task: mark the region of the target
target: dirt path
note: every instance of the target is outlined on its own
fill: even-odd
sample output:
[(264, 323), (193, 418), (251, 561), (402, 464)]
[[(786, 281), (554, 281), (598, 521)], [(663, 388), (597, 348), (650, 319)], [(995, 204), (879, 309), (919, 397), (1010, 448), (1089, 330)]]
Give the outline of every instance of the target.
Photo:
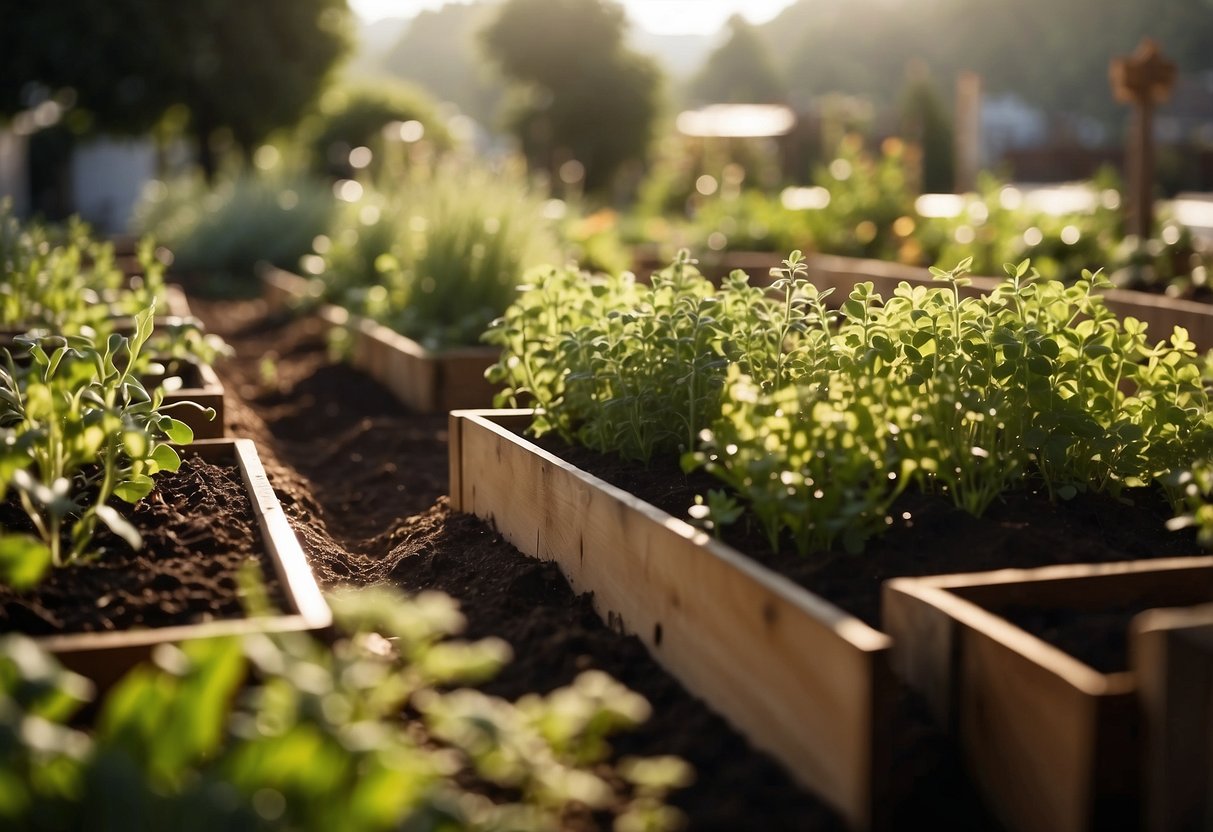
[(841, 828), (835, 815), (798, 788), (770, 759), (753, 751), (741, 737), (657, 666), (638, 640), (613, 633), (599, 622), (588, 597), (575, 597), (556, 567), (525, 557), (478, 519), (449, 511), (445, 496), (447, 484), (446, 417), (410, 414), (373, 381), (328, 359), (323, 334), (316, 320), (266, 320), (260, 302), (213, 303), (195, 301), (195, 313), (234, 347), (237, 354), (218, 368), (229, 392), (228, 435), (254, 438), (272, 482), (320, 580), (327, 585), (389, 581), (408, 590), (439, 589), (461, 600), (471, 638), (496, 634), (513, 645), (516, 659), (485, 689), (509, 697), (561, 687), (585, 669), (600, 668), (650, 699), (655, 715), (644, 727), (615, 741), (617, 754), (674, 754), (691, 761), (698, 773), (697, 782), (675, 798), (696, 830), (821, 830)]

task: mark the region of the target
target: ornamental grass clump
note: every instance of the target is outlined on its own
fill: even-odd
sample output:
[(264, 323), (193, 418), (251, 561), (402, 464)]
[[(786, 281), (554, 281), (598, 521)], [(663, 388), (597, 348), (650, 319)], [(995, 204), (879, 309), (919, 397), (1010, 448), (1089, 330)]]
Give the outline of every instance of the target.
[(485, 327), (513, 301), (515, 290), (527, 268), (558, 257), (554, 223), (544, 215), (544, 201), (528, 185), (521, 172), (510, 168), (490, 170), (443, 164), (430, 171), (415, 170), (389, 193), (355, 189), (359, 196), (343, 207), (328, 234), (318, 239), (316, 253), (303, 259), (304, 272), (321, 277), (329, 300), (378, 321), (434, 350), (474, 344)]
[(516, 304), (485, 335), (505, 350), (489, 377), (506, 385), (501, 401), (528, 402), (539, 408), (531, 429), (645, 461), (679, 451), (687, 468), (702, 466), (729, 488), (706, 497), (692, 511), (701, 521), (719, 527), (744, 503), (775, 547), (786, 537), (804, 554), (840, 543), (852, 551), (890, 524), (889, 506), (907, 488), (943, 495), (966, 511), (979, 516), (1008, 490), (1038, 490), (1058, 501), (1088, 490), (1126, 498), (1149, 484), (1160, 486), (1178, 512), (1191, 502), (1192, 476), (1179, 483), (1178, 473), (1213, 455), (1213, 416), (1202, 376), (1204, 364), (1184, 330), (1177, 327), (1166, 341), (1150, 341), (1145, 323), (1109, 312), (1100, 296), (1109, 280), (1089, 271), (1071, 285), (1039, 277), (1027, 261), (1008, 267), (1008, 278), (987, 296), (963, 297), (969, 261), (951, 270), (932, 269), (940, 287), (900, 286), (885, 300), (867, 283), (859, 283), (834, 313), (806, 277), (799, 253), (793, 253), (770, 291), (756, 289), (737, 271), (717, 289), (697, 274), (684, 255), (646, 287), (624, 277), (592, 279), (561, 269), (537, 273)]
[(180, 457), (169, 443), (188, 444), (193, 431), (166, 411), (194, 403), (163, 406), (164, 389), (146, 390), (139, 378), (142, 352), (152, 332), (154, 307), (148, 307), (135, 318), (135, 331), (130, 338), (114, 334), (99, 342), (85, 336), (19, 337), (17, 348), (3, 350), (0, 372), (0, 501), (10, 496), (18, 502), (28, 520), (30, 531), (9, 530), (0, 549), (0, 579), (16, 587), (36, 584), (50, 565), (59, 566), (105, 554), (95, 535), (103, 525), (133, 549), (142, 545), (139, 533), (111, 503), (114, 498), (132, 504), (149, 494), (156, 474), (179, 469)]

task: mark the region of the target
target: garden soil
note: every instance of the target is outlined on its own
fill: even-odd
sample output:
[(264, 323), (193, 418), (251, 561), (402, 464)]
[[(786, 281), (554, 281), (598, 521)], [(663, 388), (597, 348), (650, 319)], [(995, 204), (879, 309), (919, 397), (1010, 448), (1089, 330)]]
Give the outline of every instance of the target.
[[(320, 581), (327, 586), (390, 583), (409, 591), (442, 590), (460, 600), (471, 638), (497, 636), (511, 643), (516, 657), (485, 690), (508, 698), (567, 685), (582, 669), (602, 669), (649, 699), (654, 716), (637, 731), (618, 736), (613, 743), (616, 755), (679, 755), (696, 767), (697, 781), (670, 799), (688, 815), (691, 830), (829, 830), (843, 828), (836, 814), (796, 786), (773, 760), (755, 749), (652, 661), (639, 640), (616, 633), (598, 620), (588, 596), (575, 596), (556, 566), (525, 557), (479, 519), (450, 511), (447, 500), (447, 418), (410, 413), (376, 383), (330, 358), (322, 325), (315, 319), (268, 318), (260, 301), (194, 302), (196, 314), (235, 348), (235, 355), (217, 368), (228, 390), (228, 434), (254, 438), (272, 483)], [(906, 713), (890, 799), (896, 828), (996, 829), (956, 767), (952, 749), (928, 724), (918, 703), (907, 695), (900, 704)]]
[[(0, 632), (21, 632), (33, 636), (205, 623), (217, 619), (244, 617), (244, 609), (236, 586), (242, 569), (249, 560), (259, 564), (271, 605), (285, 610), (286, 601), (274, 569), (264, 549), (260, 532), (238, 466), (210, 464), (184, 452), (181, 470), (159, 476), (154, 492), (133, 506), (114, 500), (114, 506), (142, 533), (143, 548), (134, 550), (101, 525), (95, 542), (106, 553), (96, 560), (51, 573), (34, 589), (19, 593), (0, 585)], [(32, 533), (32, 525), (14, 497), (0, 504), (0, 527)]]

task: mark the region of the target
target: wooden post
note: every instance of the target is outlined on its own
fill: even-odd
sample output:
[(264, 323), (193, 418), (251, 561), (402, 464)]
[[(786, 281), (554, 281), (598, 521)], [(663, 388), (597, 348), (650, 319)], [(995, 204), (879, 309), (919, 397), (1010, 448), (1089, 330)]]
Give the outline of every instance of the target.
[(1130, 134), (1126, 157), (1129, 190), (1128, 207), (1128, 231), (1142, 240), (1151, 238), (1153, 229), (1153, 189), (1154, 173), (1153, 114), (1155, 106), (1165, 101), (1172, 91), (1176, 76), (1176, 65), (1162, 55), (1154, 39), (1145, 38), (1131, 56), (1112, 59), (1110, 66), (1111, 85), (1117, 100), (1132, 105)]
[(957, 77), (954, 133), (955, 175), (954, 190), (958, 193), (976, 191), (977, 176), (981, 166), (981, 110), (982, 88), (981, 76), (971, 71), (963, 71)]

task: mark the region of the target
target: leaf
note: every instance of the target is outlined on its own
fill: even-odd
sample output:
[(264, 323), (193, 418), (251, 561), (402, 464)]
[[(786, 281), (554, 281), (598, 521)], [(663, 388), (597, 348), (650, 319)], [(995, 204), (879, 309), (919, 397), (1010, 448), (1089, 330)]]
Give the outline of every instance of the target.
[(136, 475), (116, 486), (114, 490), (114, 495), (128, 503), (134, 503), (145, 497), (152, 491), (154, 484), (150, 476), (143, 475)]
[(134, 459), (141, 459), (147, 456), (150, 442), (149, 437), (144, 432), (137, 430), (124, 431), (123, 440), (128, 456)]
[(104, 504), (93, 507), (94, 514), (115, 534), (121, 538), (133, 549), (138, 549), (142, 547), (142, 538), (138, 531), (118, 512), (112, 507)]
[(170, 446), (166, 444), (158, 444), (152, 454), (152, 458), (158, 467), (159, 471), (170, 472), (175, 472), (179, 470), (181, 463), (180, 455)]
[(43, 542), (29, 535), (3, 534), (0, 538), (0, 581), (18, 591), (37, 585), (51, 565), (51, 551)]
[(192, 442), (194, 435), (192, 429), (185, 423), (170, 417), (162, 417), (159, 423), (159, 427), (168, 437), (172, 442), (181, 445), (186, 445)]

